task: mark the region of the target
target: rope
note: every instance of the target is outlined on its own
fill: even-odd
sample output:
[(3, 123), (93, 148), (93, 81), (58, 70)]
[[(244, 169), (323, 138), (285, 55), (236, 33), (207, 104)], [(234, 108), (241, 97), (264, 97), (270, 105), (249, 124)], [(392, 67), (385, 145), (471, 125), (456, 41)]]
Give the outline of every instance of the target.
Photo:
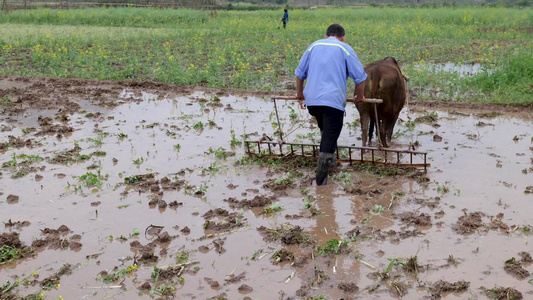
[[(406, 100), (407, 116), (408, 122), (411, 122), (411, 115), (409, 103), (409, 87), (408, 82), (409, 82), (405, 76), (404, 79), (406, 87)], [(409, 130), (411, 131), (410, 138), (409, 150), (415, 150), (413, 138), (414, 136), (414, 130)]]

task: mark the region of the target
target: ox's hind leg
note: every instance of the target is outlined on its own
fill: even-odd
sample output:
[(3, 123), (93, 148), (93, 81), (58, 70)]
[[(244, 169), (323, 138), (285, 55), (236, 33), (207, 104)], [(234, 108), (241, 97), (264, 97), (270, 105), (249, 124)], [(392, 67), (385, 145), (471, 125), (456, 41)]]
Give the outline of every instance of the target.
[(369, 138), (368, 142), (368, 146), (372, 146), (372, 140), (374, 132), (375, 122), (376, 121), (372, 118), (370, 118), (369, 132), (368, 137)]
[(362, 112), (361, 114), (360, 112), (362, 135), (362, 146), (365, 147), (367, 146), (367, 143), (369, 128), (370, 119), (368, 113), (366, 113)]
[(398, 116), (396, 116), (391, 122), (388, 127), (387, 131), (386, 132), (387, 142), (389, 142), (390, 143), (392, 139), (393, 131), (394, 128), (398, 118)]

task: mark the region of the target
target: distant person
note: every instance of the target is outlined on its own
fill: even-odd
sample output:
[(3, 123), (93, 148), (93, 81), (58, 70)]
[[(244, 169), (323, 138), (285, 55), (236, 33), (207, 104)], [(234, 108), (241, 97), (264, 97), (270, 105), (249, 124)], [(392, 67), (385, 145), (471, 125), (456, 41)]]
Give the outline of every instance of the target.
[[(310, 114), (315, 117), (321, 132), (320, 152), (316, 174), (316, 185), (326, 185), (329, 168), (335, 164), (334, 153), (337, 147), (337, 141), (342, 129), (346, 103), (346, 85), (348, 77), (352, 78), (357, 87), (354, 92), (357, 104), (364, 101), (364, 89), (367, 76), (361, 63), (352, 47), (345, 43), (345, 30), (340, 24), (329, 25), (324, 39), (316, 41), (309, 46), (301, 58), (298, 66), (295, 71), (297, 91), (297, 97), (300, 101), (301, 108), (305, 110), (304, 101)], [(307, 83), (304, 90), (303, 83), (307, 78)]]
[(284, 13), (282, 18), (281, 21), (283, 24), (283, 28), (286, 29), (286, 25), (289, 19), (288, 10), (286, 9), (284, 9)]

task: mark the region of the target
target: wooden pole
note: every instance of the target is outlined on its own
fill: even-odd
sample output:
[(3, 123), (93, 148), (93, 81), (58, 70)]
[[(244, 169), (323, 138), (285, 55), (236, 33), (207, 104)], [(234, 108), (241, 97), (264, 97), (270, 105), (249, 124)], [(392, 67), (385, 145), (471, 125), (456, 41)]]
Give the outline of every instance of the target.
[[(295, 96), (273, 96), (275, 95), (271, 96), (271, 99), (284, 100), (297, 100), (299, 99)], [(382, 99), (370, 98), (365, 98), (365, 103), (383, 103), (383, 101)], [(348, 102), (355, 102), (356, 97), (349, 97), (345, 100)]]

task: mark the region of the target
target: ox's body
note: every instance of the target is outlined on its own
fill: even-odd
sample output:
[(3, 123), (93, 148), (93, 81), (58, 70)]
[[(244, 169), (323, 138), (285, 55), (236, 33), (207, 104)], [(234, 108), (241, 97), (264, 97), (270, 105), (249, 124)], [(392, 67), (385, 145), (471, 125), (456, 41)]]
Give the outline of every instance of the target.
[(367, 138), (369, 138), (368, 145), (370, 145), (373, 131), (371, 128), (369, 136), (369, 123), (372, 126), (377, 122), (379, 126), (379, 136), (383, 147), (388, 147), (388, 142), (390, 142), (392, 137), (393, 129), (398, 118), (399, 114), (405, 103), (406, 96), (405, 79), (407, 79), (402, 73), (396, 60), (392, 57), (388, 57), (383, 60), (370, 63), (364, 69), (368, 76), (365, 83), (365, 90), (364, 94), (366, 98), (378, 98), (383, 100), (383, 103), (377, 105), (377, 110), (378, 120), (375, 120), (375, 112), (374, 110), (375, 104), (369, 103), (359, 103), (357, 106), (360, 116), (361, 121), (363, 146), (367, 146)]

